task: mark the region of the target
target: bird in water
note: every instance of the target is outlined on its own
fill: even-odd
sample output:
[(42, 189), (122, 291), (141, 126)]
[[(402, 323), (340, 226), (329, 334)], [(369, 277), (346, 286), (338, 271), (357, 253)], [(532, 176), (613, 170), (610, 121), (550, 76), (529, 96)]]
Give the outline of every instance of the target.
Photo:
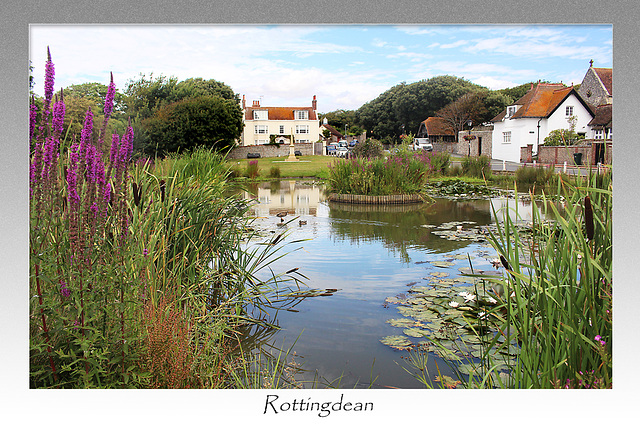
[(299, 223), (300, 226), (308, 224), (307, 223), (307, 221), (305, 220), (300, 220)]
[(278, 213), (275, 215), (281, 219), (281, 222), (284, 222), (284, 220), (283, 218), (287, 215), (287, 211), (282, 211)]

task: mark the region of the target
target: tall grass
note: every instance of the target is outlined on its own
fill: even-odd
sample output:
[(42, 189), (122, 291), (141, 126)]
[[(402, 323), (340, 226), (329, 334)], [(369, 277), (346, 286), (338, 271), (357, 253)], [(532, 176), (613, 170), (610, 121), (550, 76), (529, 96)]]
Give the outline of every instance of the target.
[(337, 160), (329, 167), (329, 189), (335, 193), (348, 194), (382, 195), (401, 194), (415, 194), (422, 191), (430, 170), (430, 154), (426, 152), (415, 153), (407, 152), (392, 156), (377, 158), (368, 158), (358, 157), (347, 160)]

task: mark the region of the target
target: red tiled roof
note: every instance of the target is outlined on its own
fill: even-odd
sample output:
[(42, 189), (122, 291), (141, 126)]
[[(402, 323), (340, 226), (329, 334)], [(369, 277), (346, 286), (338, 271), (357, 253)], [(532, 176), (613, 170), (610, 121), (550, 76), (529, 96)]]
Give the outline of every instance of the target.
[(443, 119), (439, 117), (430, 117), (422, 122), (425, 126), (428, 136), (441, 135), (449, 135), (454, 136), (453, 130), (449, 124)]
[(324, 124), (320, 126), (322, 126), (329, 130), (333, 136), (334, 135), (335, 135), (339, 137), (342, 137), (343, 135), (335, 129), (335, 128), (328, 124)]
[(597, 75), (603, 84), (610, 95), (612, 95), (612, 68), (592, 68)]
[[(539, 83), (531, 89), (526, 94), (513, 104), (522, 106), (510, 118), (548, 118), (562, 102), (572, 93), (584, 104), (586, 108), (591, 109), (587, 105), (572, 87), (566, 87), (561, 84)], [(506, 109), (492, 119), (493, 122), (500, 121), (506, 116)]]
[(245, 110), (245, 120), (253, 120), (253, 111), (261, 111), (268, 110), (268, 120), (294, 120), (294, 111), (301, 111), (305, 110), (309, 112), (309, 120), (318, 120), (316, 113), (312, 107), (247, 107)]

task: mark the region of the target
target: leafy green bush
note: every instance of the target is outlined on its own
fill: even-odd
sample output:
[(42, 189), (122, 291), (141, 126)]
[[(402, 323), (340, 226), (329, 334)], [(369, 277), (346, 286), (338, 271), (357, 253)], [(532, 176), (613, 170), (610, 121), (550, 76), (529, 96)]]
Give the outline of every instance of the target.
[(259, 175), (259, 170), (258, 161), (256, 160), (251, 160), (247, 165), (245, 173), (245, 176), (251, 179), (256, 179)]
[(445, 175), (449, 169), (450, 163), (450, 154), (446, 152), (436, 152), (431, 157), (431, 163), (433, 171), (440, 174)]
[(463, 174), (468, 176), (480, 178), (488, 178), (491, 174), (491, 166), (490, 159), (486, 156), (483, 155), (478, 157), (467, 157), (463, 158), (462, 163), (462, 168)]
[(530, 167), (525, 165), (517, 169), (515, 173), (515, 178), (517, 183), (523, 185), (535, 185), (542, 186), (549, 183), (553, 180), (555, 173), (554, 166), (547, 168), (543, 166)]
[(368, 139), (364, 141), (359, 143), (358, 143), (354, 149), (353, 148), (352, 153), (355, 157), (372, 158), (377, 158), (382, 156), (383, 150), (383, 145), (378, 140), (372, 139)]
[(280, 170), (279, 166), (273, 166), (270, 168), (269, 177), (272, 178), (280, 178), (281, 174), (281, 170)]

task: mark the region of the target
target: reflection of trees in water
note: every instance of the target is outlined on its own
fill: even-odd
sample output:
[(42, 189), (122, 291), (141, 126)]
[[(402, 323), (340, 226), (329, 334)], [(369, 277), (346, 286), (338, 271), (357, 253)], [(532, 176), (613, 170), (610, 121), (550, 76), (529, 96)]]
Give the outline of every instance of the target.
[(479, 225), (491, 224), (490, 201), (482, 200), (459, 202), (443, 199), (436, 199), (434, 203), (428, 204), (396, 205), (362, 205), (335, 203), (330, 204), (331, 227), (333, 235), (357, 243), (372, 241), (381, 241), (392, 252), (399, 253), (405, 262), (411, 262), (407, 250), (414, 247), (440, 253), (453, 251), (467, 246), (469, 241), (449, 241), (431, 233), (433, 229), (426, 226), (438, 226), (444, 223), (454, 221), (473, 221)]

